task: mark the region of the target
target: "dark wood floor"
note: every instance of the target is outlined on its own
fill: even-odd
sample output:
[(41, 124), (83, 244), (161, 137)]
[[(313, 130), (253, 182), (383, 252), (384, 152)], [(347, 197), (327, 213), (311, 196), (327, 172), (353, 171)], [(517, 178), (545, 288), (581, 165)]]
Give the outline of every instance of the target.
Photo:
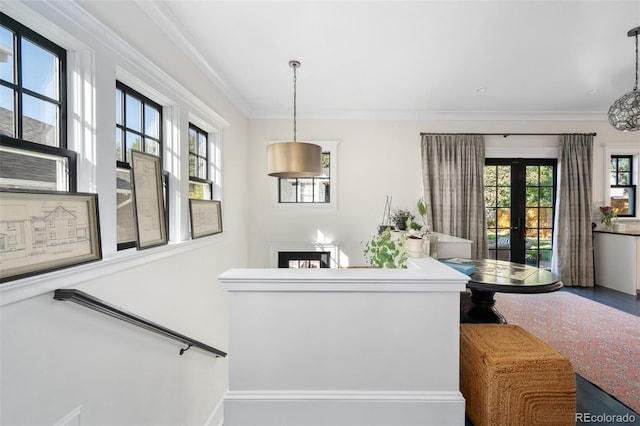
[[(640, 426), (640, 415), (629, 408), (581, 376), (576, 375), (576, 393), (577, 413), (583, 413), (582, 421), (577, 415), (576, 425), (608, 425), (615, 424), (636, 425)], [(567, 291), (640, 317), (640, 295), (630, 295), (599, 286), (593, 288), (565, 287), (560, 291)], [(627, 414), (627, 419), (631, 417), (634, 421), (622, 423), (600, 422), (591, 421), (595, 415), (623, 416)], [(470, 420), (466, 419), (466, 426), (472, 426)], [(587, 419), (588, 414), (591, 418)]]

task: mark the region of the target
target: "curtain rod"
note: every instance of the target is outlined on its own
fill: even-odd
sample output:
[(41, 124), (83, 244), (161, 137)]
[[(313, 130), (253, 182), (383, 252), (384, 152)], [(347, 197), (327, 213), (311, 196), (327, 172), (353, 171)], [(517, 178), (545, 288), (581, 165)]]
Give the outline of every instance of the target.
[[(508, 137), (509, 136), (555, 136), (577, 134), (575, 133), (437, 133), (421, 132), (420, 134), (421, 136), (428, 135), (432, 135), (436, 136), (441, 135), (467, 135), (498, 136)], [(597, 136), (597, 133), (587, 133), (583, 135)]]

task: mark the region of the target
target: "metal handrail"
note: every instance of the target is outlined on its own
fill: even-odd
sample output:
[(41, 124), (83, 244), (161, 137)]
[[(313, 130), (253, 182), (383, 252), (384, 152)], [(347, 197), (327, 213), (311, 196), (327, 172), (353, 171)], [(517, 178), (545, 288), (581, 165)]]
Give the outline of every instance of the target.
[(78, 304), (137, 326), (164, 336), (181, 342), (188, 347), (180, 349), (179, 354), (181, 355), (193, 346), (212, 353), (217, 357), (225, 357), (227, 353), (160, 325), (129, 312), (123, 310), (100, 299), (76, 289), (56, 289), (54, 295), (54, 299), (61, 301), (71, 301)]

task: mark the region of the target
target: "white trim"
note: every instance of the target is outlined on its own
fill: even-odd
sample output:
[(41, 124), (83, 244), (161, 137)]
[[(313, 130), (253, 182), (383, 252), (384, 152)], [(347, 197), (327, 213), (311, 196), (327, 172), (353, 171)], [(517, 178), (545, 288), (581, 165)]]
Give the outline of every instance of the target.
[(211, 413), (205, 422), (203, 426), (223, 426), (223, 422), (224, 414), (223, 410), (224, 404), (224, 397), (221, 397), (213, 409)]
[(226, 237), (222, 235), (200, 239), (173, 243), (163, 246), (142, 251), (137, 251), (133, 249), (118, 252), (115, 256), (99, 261), (39, 275), (3, 283), (0, 287), (0, 306), (6, 305), (43, 294), (61, 288), (68, 288), (105, 276), (156, 261), (208, 246), (224, 244)]
[[(338, 160), (339, 162), (338, 147), (339, 141), (335, 140), (331, 141), (313, 141), (305, 140), (305, 142), (316, 144), (321, 146), (323, 152), (329, 152), (330, 156), (330, 170), (329, 174), (330, 192), (330, 203), (282, 203), (278, 202), (279, 178), (273, 178), (271, 201), (271, 205), (275, 208), (294, 209), (304, 209), (319, 210), (323, 209), (338, 210)], [(270, 141), (267, 145), (279, 142), (283, 141)]]
[(344, 391), (229, 391), (225, 397), (225, 421), (229, 424), (249, 424), (256, 426), (277, 424), (281, 426), (317, 426), (329, 424), (354, 424), (371, 426), (394, 425), (459, 425), (464, 423), (465, 400), (459, 391), (382, 391), (378, 392)]
[(485, 158), (536, 158), (545, 159), (549, 158), (554, 159), (558, 159), (558, 147), (524, 147), (518, 146), (517, 148), (506, 146), (504, 147), (486, 147), (485, 152)]

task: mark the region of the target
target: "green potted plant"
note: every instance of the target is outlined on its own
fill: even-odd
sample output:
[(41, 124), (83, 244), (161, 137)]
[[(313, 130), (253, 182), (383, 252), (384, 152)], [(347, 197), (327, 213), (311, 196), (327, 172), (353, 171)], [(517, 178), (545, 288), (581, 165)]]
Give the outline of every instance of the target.
[(406, 237), (402, 236), (395, 240), (392, 235), (391, 230), (387, 228), (367, 241), (364, 248), (364, 254), (367, 261), (371, 266), (381, 268), (406, 268), (406, 263), (408, 256), (406, 245)]
[(410, 211), (402, 209), (394, 209), (391, 218), (391, 222), (394, 223), (397, 230), (403, 231), (407, 229), (407, 220), (411, 218), (412, 222), (415, 218)]

